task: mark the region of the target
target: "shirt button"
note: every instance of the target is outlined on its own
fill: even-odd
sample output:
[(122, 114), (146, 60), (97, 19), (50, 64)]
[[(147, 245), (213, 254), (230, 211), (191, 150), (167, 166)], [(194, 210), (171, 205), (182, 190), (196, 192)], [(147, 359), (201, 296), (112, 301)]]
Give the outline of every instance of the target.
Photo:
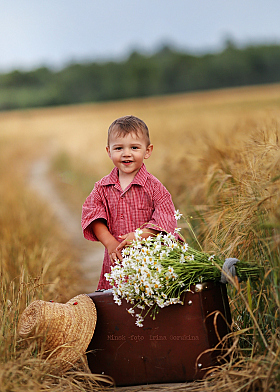
[(124, 219), (124, 215), (119, 216), (122, 218), (120, 219)]

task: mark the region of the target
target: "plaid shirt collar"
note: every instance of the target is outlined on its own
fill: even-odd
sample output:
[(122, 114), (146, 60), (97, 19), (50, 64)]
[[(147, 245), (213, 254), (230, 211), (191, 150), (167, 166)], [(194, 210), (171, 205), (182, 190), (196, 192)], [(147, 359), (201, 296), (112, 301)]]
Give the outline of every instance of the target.
[[(147, 170), (143, 162), (141, 167), (135, 176), (131, 184), (130, 185), (136, 184), (142, 186), (144, 186), (146, 182), (148, 175), (148, 174)], [(115, 185), (119, 184), (118, 170), (115, 166), (110, 174), (106, 176), (102, 179), (101, 184), (103, 186), (111, 185)]]

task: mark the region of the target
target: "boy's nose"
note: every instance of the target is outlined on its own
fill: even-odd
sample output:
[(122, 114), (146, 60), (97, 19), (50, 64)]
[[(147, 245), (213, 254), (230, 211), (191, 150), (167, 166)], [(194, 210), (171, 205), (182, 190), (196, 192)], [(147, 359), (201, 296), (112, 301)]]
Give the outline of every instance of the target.
[(123, 156), (130, 156), (131, 154), (130, 149), (123, 149)]

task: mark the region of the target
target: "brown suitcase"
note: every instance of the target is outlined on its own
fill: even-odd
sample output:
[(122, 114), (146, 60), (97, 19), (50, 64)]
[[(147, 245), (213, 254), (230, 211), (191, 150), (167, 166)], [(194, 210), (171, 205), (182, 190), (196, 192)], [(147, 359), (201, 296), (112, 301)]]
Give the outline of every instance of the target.
[[(191, 292), (185, 292), (184, 305), (177, 304), (161, 309), (154, 320), (148, 315), (145, 319), (143, 328), (135, 325), (135, 319), (126, 310), (131, 307), (124, 299), (121, 306), (115, 304), (111, 290), (89, 294), (95, 304), (97, 311), (97, 322), (95, 331), (89, 347), (87, 356), (89, 367), (92, 373), (109, 375), (114, 379), (117, 386), (161, 383), (184, 382), (202, 378), (208, 368), (214, 366), (219, 352), (218, 350), (207, 350), (215, 347), (221, 338), (229, 332), (228, 326), (231, 322), (226, 286), (227, 285), (211, 282), (194, 285)], [(221, 313), (218, 317), (217, 312)]]

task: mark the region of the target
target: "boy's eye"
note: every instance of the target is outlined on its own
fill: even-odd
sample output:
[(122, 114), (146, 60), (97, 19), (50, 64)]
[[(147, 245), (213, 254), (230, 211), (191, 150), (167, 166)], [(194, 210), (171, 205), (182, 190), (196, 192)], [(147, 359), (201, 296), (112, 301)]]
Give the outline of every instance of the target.
[(133, 146), (132, 148), (133, 150), (137, 150), (139, 148), (137, 146)]
[(121, 150), (121, 147), (115, 147), (115, 150)]

